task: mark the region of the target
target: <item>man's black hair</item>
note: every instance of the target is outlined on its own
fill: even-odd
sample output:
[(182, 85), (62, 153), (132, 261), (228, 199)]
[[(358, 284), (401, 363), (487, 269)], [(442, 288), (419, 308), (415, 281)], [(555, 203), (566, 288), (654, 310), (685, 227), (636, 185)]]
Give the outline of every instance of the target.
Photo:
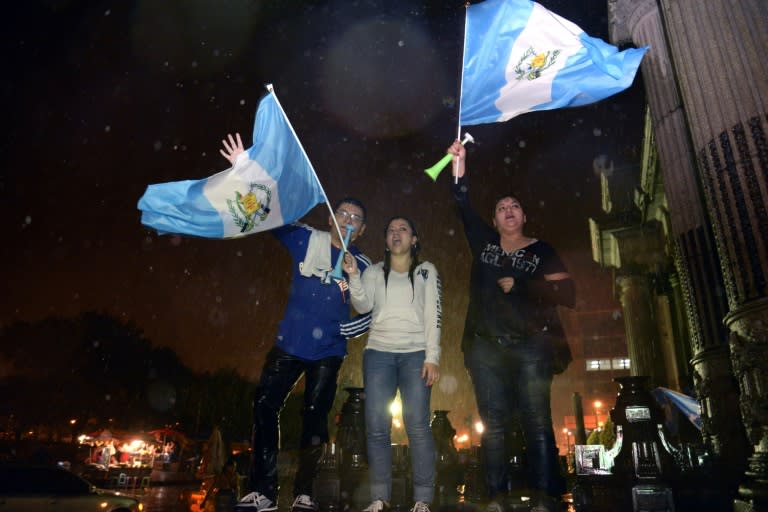
[(361, 201), (353, 197), (347, 196), (336, 202), (334, 206), (334, 211), (338, 210), (342, 204), (347, 203), (355, 206), (359, 208), (362, 212), (363, 218), (363, 223), (367, 218), (367, 211), (365, 207)]

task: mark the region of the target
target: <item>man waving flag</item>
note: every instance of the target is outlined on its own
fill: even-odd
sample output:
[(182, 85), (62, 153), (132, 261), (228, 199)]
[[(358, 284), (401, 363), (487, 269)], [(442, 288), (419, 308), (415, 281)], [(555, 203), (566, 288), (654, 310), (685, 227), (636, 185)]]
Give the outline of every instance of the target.
[(505, 121), (525, 112), (579, 106), (595, 102), (622, 91), (631, 85), (642, 58), (647, 48), (619, 51), (616, 47), (588, 35), (575, 24), (549, 11), (537, 3), (527, 0), (488, 0), (467, 7), (459, 124), (463, 126)]
[(253, 145), (240, 155), (232, 167), (206, 179), (181, 181), (149, 185), (138, 203), (138, 209), (142, 211), (141, 223), (163, 234), (174, 233), (211, 238), (232, 238), (272, 229), (298, 220), (316, 205), (328, 201), (313, 168), (270, 85), (268, 94), (261, 100), (256, 115), (253, 134)]

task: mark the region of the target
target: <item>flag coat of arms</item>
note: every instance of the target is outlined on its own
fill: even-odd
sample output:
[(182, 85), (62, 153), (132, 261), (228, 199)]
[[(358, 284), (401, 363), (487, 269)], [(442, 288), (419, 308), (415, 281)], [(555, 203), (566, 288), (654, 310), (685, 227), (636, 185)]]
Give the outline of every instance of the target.
[(588, 35), (576, 25), (529, 0), (488, 0), (467, 7), (459, 123), (463, 126), (505, 121), (525, 112), (579, 106), (595, 102), (622, 91), (631, 85), (642, 58), (647, 48), (619, 51), (616, 47)]
[(262, 99), (257, 110), (253, 133), (253, 145), (240, 155), (232, 167), (205, 179), (180, 181), (149, 185), (138, 203), (142, 224), (163, 234), (174, 233), (211, 238), (233, 238), (268, 230), (296, 221), (316, 205), (325, 201), (325, 195), (308, 158), (270, 87), (270, 92)]

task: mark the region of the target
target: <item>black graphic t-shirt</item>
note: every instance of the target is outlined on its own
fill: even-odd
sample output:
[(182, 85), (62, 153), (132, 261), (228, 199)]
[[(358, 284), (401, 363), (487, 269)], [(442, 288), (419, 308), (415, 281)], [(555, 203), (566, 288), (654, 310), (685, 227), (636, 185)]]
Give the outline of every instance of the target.
[[(544, 328), (561, 329), (555, 304), (546, 303), (526, 292), (527, 284), (534, 280), (544, 280), (544, 275), (567, 271), (553, 247), (542, 241), (536, 240), (527, 246), (508, 253), (502, 249), (498, 232), (480, 218), (469, 204), (466, 182), (463, 178), (452, 186), (452, 192), (459, 206), (467, 240), (473, 257), (470, 280), (470, 297), (464, 335), (465, 344), (476, 334), (491, 336), (508, 336), (525, 339), (534, 331)], [(498, 279), (507, 276), (515, 277), (515, 285), (509, 293), (504, 293), (497, 283)]]

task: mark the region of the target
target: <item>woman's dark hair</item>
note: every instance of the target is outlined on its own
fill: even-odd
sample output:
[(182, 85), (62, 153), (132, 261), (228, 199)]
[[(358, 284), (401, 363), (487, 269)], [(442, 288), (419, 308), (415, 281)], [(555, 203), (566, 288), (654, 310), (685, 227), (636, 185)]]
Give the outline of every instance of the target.
[(336, 202), (333, 207), (334, 211), (338, 210), (344, 203), (353, 205), (359, 208), (362, 212), (364, 222), (367, 217), (367, 212), (365, 207), (361, 201), (353, 197), (347, 196)]
[(495, 197), (493, 204), (493, 209), (492, 214), (495, 215), (496, 209), (496, 208), (501, 200), (508, 198), (512, 199), (518, 202), (521, 206), (522, 208), (523, 204), (517, 196), (509, 193), (506, 194), (502, 194)]
[[(413, 286), (413, 274), (415, 269), (419, 263), (418, 256), (420, 249), (420, 243), (417, 237), (416, 243), (411, 245), (410, 251), (411, 263), (409, 268), (408, 275), (412, 288), (412, 293), (415, 293)], [(408, 224), (412, 232), (412, 236), (419, 237), (414, 222), (410, 219), (403, 216), (393, 216), (387, 223), (384, 231), (386, 239), (390, 224), (395, 220), (403, 220)], [(391, 269), (391, 253), (385, 243), (385, 255), (383, 263), (383, 267), (385, 284), (385, 290), (387, 285), (389, 273)]]

